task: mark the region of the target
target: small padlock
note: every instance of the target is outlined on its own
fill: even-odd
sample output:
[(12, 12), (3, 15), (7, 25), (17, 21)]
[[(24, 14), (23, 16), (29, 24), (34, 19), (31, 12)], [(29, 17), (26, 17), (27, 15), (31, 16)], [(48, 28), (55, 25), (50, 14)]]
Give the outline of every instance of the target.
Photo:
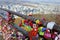
[(38, 20), (37, 20), (35, 21), (37, 25), (40, 21)]
[(52, 34), (51, 37), (53, 39), (57, 36), (54, 34)]
[(47, 31), (45, 32), (50, 33), (50, 30), (48, 29), (45, 30)]
[(52, 40), (53, 39), (56, 37), (57, 33), (58, 32), (54, 32), (51, 36)]
[(44, 27), (40, 27), (39, 26), (38, 31), (42, 31), (42, 28)]
[(22, 25), (24, 25), (24, 19), (22, 19)]
[(46, 31), (47, 28), (42, 28), (43, 33), (45, 31)]
[(28, 31), (31, 31), (33, 29), (29, 26), (27, 26)]

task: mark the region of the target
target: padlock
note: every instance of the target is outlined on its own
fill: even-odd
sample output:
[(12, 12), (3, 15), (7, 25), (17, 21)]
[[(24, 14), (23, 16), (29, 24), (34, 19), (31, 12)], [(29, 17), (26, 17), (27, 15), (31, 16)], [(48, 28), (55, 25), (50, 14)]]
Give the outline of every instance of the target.
[(33, 27), (33, 25), (32, 21), (29, 21), (29, 26)]
[(24, 19), (22, 19), (22, 25), (24, 25)]
[(28, 20), (26, 19), (25, 18), (24, 23), (28, 23)]
[(37, 25), (40, 21), (38, 20), (37, 20), (35, 21)]
[(40, 36), (44, 36), (44, 32), (40, 31), (39, 34)]
[(47, 28), (42, 28), (42, 32), (46, 31)]
[(54, 40), (60, 40), (60, 34), (58, 34), (55, 38)]
[(39, 27), (38, 30), (38, 32), (42, 31), (43, 27)]
[(2, 28), (2, 27), (1, 25), (0, 28), (0, 32)]
[(29, 26), (26, 26), (22, 28), (25, 29), (27, 31), (31, 31), (33, 29)]
[(50, 38), (51, 38), (51, 33), (47, 32), (44, 33), (44, 38), (47, 38), (45, 39)]
[(22, 27), (22, 23), (19, 23), (19, 27)]
[(50, 30), (48, 29), (45, 30), (47, 31), (45, 32), (50, 33)]
[(37, 23), (35, 24), (42, 25), (42, 22), (39, 20), (34, 21)]
[(44, 21), (45, 21), (47, 20), (43, 17), (43, 18), (40, 19)]
[(5, 24), (2, 28), (3, 33), (4, 32), (7, 32), (8, 29)]
[(31, 31), (33, 29), (29, 26), (27, 26), (27, 31)]
[(53, 39), (57, 36), (54, 34), (52, 34), (51, 37)]
[(52, 39), (54, 39), (58, 33), (56, 32), (54, 32), (51, 36)]
[(60, 38), (60, 33), (58, 36), (59, 40)]
[(57, 33), (59, 32), (54, 32), (55, 35), (59, 34)]

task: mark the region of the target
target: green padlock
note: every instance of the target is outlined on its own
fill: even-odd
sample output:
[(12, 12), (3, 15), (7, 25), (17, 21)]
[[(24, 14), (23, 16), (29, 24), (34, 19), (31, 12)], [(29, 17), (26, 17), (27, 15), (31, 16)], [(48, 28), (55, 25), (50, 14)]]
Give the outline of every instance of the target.
[(29, 26), (27, 26), (28, 31), (31, 31), (33, 29)]
[(41, 31), (40, 30), (39, 35), (43, 36), (44, 34), (45, 33)]
[(39, 27), (38, 30), (38, 32), (42, 31), (42, 28), (44, 27)]

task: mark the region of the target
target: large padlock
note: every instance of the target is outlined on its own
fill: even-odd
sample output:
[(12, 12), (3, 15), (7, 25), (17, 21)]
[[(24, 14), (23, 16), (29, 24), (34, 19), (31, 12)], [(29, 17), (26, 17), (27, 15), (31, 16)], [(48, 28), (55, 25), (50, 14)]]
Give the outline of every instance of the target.
[(51, 33), (45, 32), (44, 34), (44, 38), (47, 38), (45, 39), (50, 38), (51, 38)]

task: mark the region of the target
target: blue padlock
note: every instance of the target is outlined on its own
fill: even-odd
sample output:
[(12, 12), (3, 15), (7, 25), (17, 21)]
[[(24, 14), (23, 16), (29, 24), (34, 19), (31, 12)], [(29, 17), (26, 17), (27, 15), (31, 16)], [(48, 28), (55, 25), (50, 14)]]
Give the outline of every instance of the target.
[(44, 32), (46, 29), (47, 28), (42, 28), (42, 32)]

